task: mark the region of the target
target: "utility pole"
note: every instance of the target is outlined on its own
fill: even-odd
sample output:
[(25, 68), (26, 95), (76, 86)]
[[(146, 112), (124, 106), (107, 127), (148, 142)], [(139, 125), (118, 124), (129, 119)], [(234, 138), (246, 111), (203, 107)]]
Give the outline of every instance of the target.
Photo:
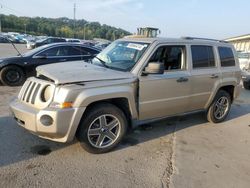
[(90, 24), (91, 23), (87, 23), (85, 24), (84, 25), (84, 29), (83, 27), (84, 31), (84, 40), (86, 40), (86, 33), (85, 35), (86, 31), (86, 26)]
[(74, 3), (74, 10), (73, 8), (74, 14), (74, 39), (76, 37), (75, 34), (76, 30), (75, 32), (76, 27), (75, 29), (76, 25), (76, 3)]
[(25, 30), (25, 35), (27, 32), (27, 28), (26, 30), (27, 24), (25, 22), (24, 26)]

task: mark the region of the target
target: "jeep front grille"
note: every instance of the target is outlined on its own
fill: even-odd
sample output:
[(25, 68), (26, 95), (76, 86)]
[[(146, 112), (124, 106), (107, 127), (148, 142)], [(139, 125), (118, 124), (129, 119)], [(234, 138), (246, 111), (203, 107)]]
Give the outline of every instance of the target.
[[(20, 100), (24, 101), (24, 102), (33, 104), (35, 103), (35, 99), (40, 88), (41, 88), (41, 84), (39, 83), (37, 83), (33, 81), (29, 81), (28, 85), (26, 84), (23, 86), (26, 88), (22, 88), (22, 89), (21, 93), (22, 92), (20, 96)], [(24, 86), (26, 85), (27, 87)]]
[(49, 103), (51, 101), (45, 101), (47, 102), (42, 101), (40, 96), (44, 88), (48, 86), (49, 85), (51, 85), (53, 89), (55, 88), (54, 85), (46, 81), (35, 78), (29, 78), (25, 83), (22, 88), (19, 94), (18, 98), (19, 100), (31, 105), (36, 105), (36, 107), (41, 108), (46, 107)]

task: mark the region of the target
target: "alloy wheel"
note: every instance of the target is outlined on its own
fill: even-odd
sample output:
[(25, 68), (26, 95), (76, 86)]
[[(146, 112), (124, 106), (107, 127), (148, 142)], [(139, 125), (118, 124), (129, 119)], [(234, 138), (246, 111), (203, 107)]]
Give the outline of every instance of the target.
[(221, 97), (216, 101), (214, 110), (214, 114), (215, 118), (219, 120), (223, 118), (224, 118), (224, 117), (227, 113), (229, 109), (229, 101), (227, 97), (223, 96), (224, 97)]
[(121, 125), (117, 117), (114, 116), (110, 114), (106, 114), (98, 117), (93, 121), (89, 127), (87, 134), (88, 138), (89, 141), (91, 145), (97, 148), (104, 148), (108, 147), (114, 143), (118, 138), (120, 134), (121, 129)]

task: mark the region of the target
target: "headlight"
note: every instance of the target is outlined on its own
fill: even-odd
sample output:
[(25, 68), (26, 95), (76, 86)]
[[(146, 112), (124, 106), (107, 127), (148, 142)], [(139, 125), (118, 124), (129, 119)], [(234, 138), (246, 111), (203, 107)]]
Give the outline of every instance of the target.
[(53, 95), (53, 91), (52, 86), (48, 85), (44, 87), (41, 93), (41, 99), (43, 102), (47, 102), (51, 99)]

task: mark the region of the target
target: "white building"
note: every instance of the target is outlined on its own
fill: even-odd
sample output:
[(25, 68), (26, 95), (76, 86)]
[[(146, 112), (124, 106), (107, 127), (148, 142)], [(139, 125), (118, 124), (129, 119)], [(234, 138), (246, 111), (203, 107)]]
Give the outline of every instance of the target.
[(241, 51), (250, 52), (250, 34), (246, 34), (248, 35), (244, 35), (240, 36), (227, 39), (224, 41), (227, 41), (231, 43), (236, 47), (234, 48), (238, 51)]

